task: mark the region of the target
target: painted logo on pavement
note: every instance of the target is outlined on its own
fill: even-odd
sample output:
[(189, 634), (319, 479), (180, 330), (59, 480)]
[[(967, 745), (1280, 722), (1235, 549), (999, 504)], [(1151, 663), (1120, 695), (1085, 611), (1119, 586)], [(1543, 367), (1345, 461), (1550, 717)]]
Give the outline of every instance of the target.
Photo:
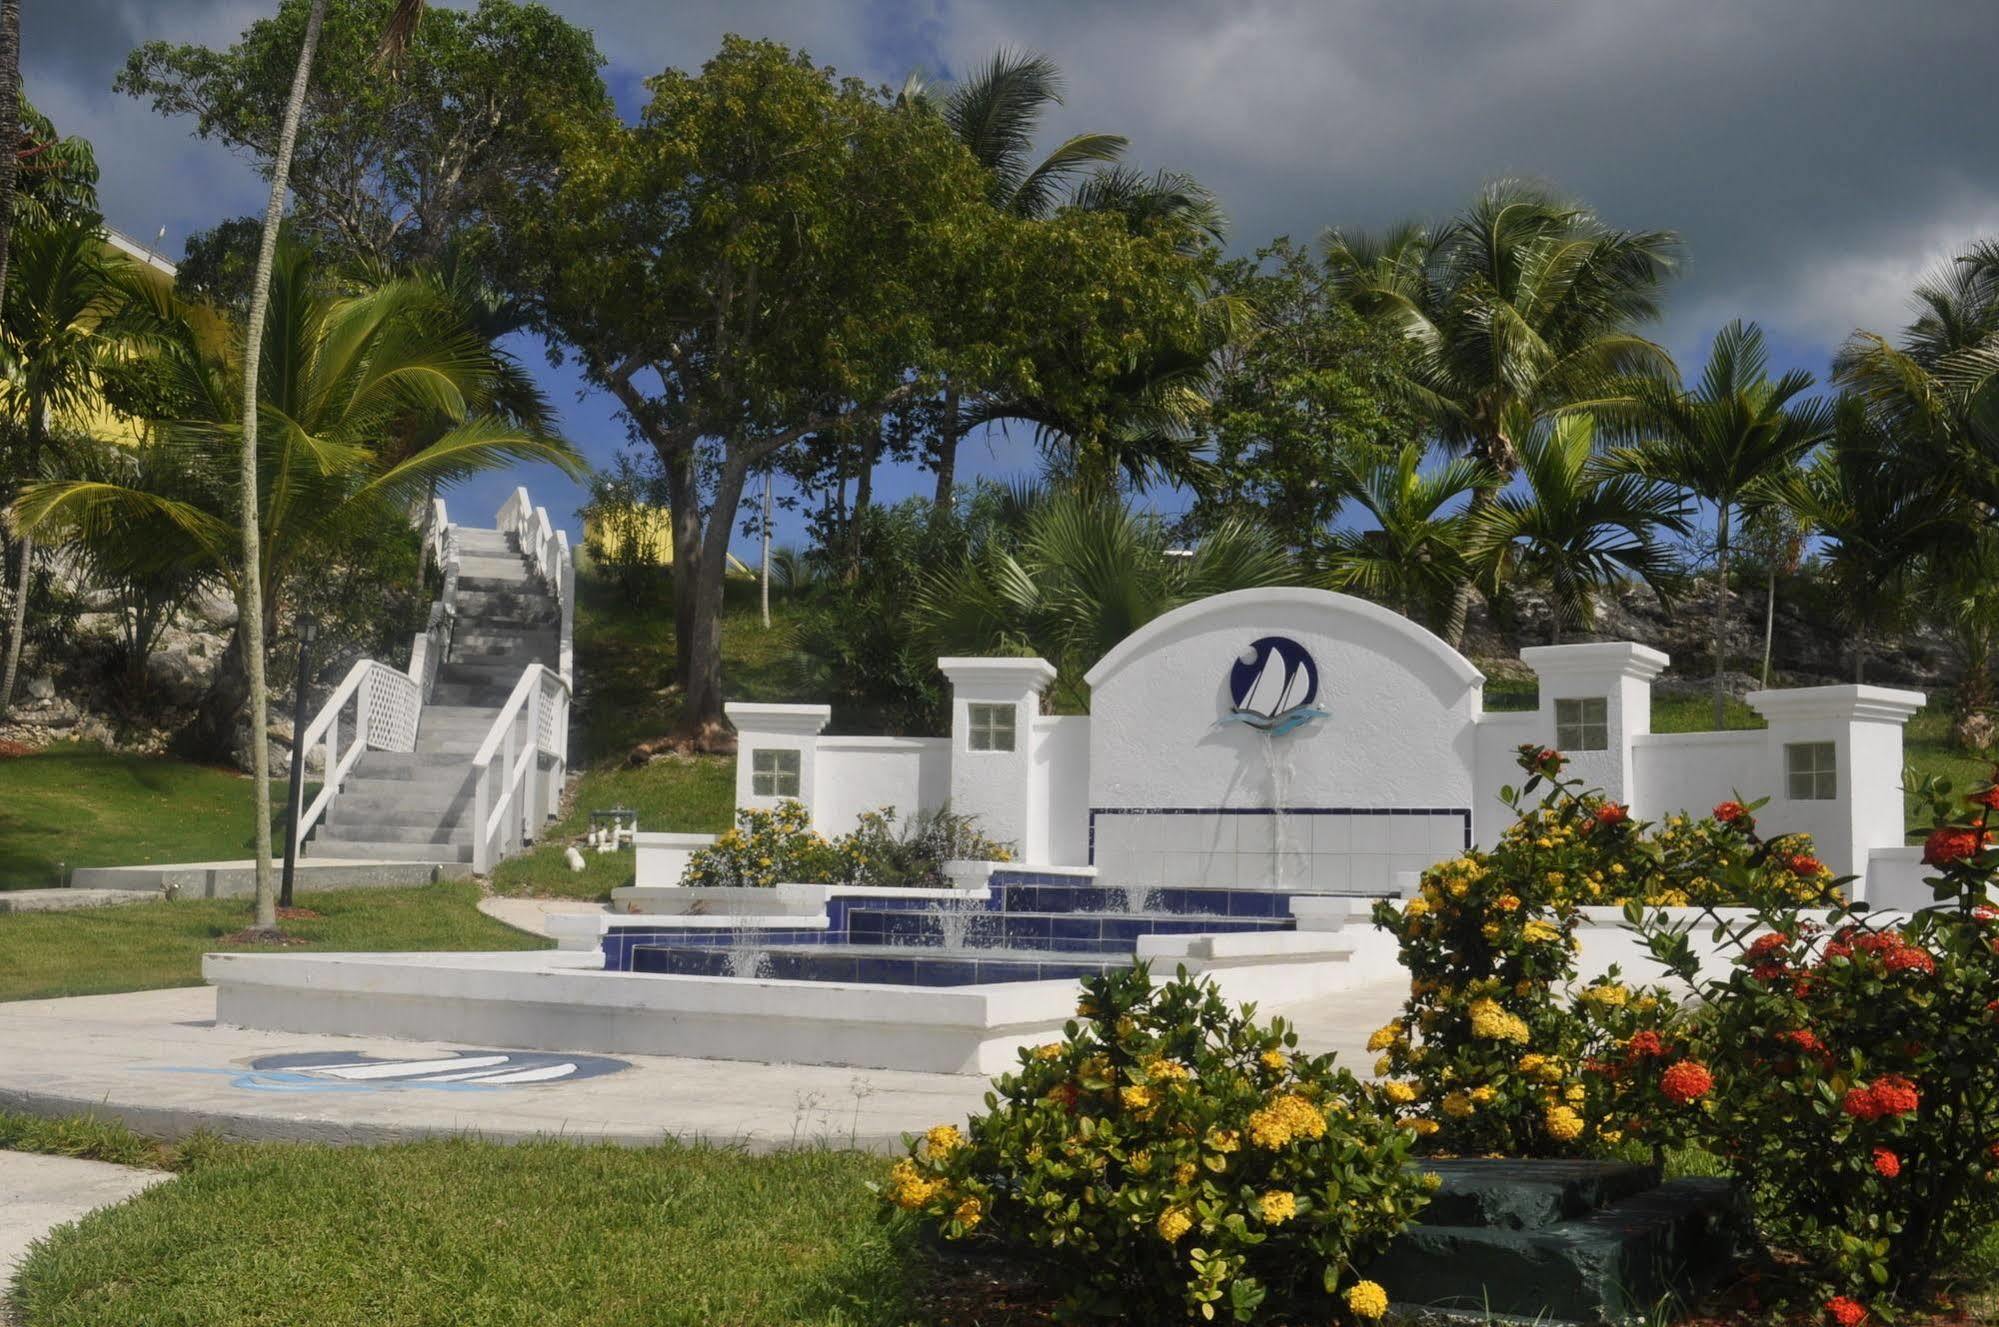
[(251, 1061), (249, 1070), (179, 1067), (172, 1072), (228, 1074), (236, 1088), (275, 1092), (384, 1092), (414, 1090), (478, 1092), (564, 1084), (609, 1075), (630, 1067), (627, 1062), (609, 1057), (541, 1052), (468, 1050), (416, 1059), (386, 1059), (364, 1054), (328, 1053), (299, 1053), (264, 1056)]

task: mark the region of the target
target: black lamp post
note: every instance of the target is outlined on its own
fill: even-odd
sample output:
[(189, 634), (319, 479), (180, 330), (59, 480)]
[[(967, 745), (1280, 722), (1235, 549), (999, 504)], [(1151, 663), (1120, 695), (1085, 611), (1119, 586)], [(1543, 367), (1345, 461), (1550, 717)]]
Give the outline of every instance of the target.
[(298, 825), (302, 812), (304, 761), (305, 755), (303, 738), (307, 723), (307, 687), (310, 665), (310, 652), (319, 631), (315, 616), (305, 612), (297, 618), (295, 625), (299, 646), (295, 692), (295, 700), (285, 847), (279, 902), (280, 907), (292, 907), (294, 877), (298, 847), (297, 839)]

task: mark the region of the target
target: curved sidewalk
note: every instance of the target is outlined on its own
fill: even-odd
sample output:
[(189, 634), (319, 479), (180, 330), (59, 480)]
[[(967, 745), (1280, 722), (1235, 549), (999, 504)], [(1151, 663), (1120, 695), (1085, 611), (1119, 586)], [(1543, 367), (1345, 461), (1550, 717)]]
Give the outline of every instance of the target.
[[(440, 1134), (471, 1134), (509, 1141), (544, 1135), (645, 1146), (670, 1137), (766, 1149), (809, 1143), (890, 1151), (904, 1136), (981, 1108), (986, 1081), (975, 1076), (640, 1056), (615, 1057), (627, 1067), (567, 1076), (547, 1053), (506, 1063), (506, 1048), (260, 1031), (216, 1025), (214, 989), (197, 988), (0, 1004), (0, 1106), (49, 1116), (87, 1112), (117, 1117), (144, 1133), (171, 1138), (206, 1129), (230, 1138), (373, 1143)], [(1365, 1074), (1363, 1041), (1395, 1009), (1406, 990), (1400, 983), (1377, 983), (1279, 1011), (1294, 1021), (1307, 1050), (1340, 1050), (1343, 1064)], [(252, 1063), (273, 1056), (288, 1057), (280, 1067)]]

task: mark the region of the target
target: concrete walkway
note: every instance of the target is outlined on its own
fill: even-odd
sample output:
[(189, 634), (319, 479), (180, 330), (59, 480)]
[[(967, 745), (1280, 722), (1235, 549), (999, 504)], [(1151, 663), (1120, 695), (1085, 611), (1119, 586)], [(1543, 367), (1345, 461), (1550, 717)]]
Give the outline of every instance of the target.
[(95, 1209), (120, 1202), (169, 1177), (164, 1172), (130, 1168), (91, 1160), (0, 1151), (0, 1321), (5, 1321), (4, 1299), (16, 1269), (31, 1245), (59, 1225), (79, 1219)]
[[(903, 1135), (980, 1110), (986, 1083), (975, 1076), (627, 1055), (623, 1071), (568, 1080), (481, 1084), (477, 1063), (456, 1082), (397, 1082), (369, 1071), (349, 1081), (297, 1081), (297, 1075), (252, 1070), (251, 1061), (278, 1054), (332, 1064), (363, 1056), (409, 1062), (505, 1048), (256, 1031), (215, 1025), (215, 991), (201, 988), (0, 1004), (0, 1106), (51, 1115), (89, 1112), (119, 1117), (143, 1133), (172, 1138), (205, 1128), (227, 1137), (373, 1143), (433, 1134), (470, 1133), (506, 1140), (550, 1134), (644, 1146), (669, 1135), (766, 1149), (810, 1141), (893, 1151)], [(1261, 1010), (1297, 1017), (1303, 1042), (1312, 1050), (1338, 1049), (1344, 1065), (1364, 1075), (1371, 1061), (1362, 1044), (1399, 1003), (1405, 989), (1400, 982), (1370, 986), (1289, 1009)], [(431, 1066), (440, 1077), (457, 1066)]]
[(476, 906), (481, 913), (516, 929), (547, 938), (546, 921), (550, 916), (607, 913), (609, 905), (583, 900), (488, 896), (480, 899)]

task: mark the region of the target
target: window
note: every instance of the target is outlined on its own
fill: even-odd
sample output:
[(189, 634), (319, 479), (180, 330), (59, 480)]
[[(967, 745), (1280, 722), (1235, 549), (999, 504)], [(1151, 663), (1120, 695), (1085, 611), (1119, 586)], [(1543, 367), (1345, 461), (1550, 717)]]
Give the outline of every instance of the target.
[(1016, 749), (1015, 719), (1016, 707), (1012, 704), (973, 703), (968, 705), (968, 749), (975, 751), (1011, 752)]
[(1785, 747), (1788, 793), (1790, 800), (1831, 800), (1837, 797), (1836, 761), (1836, 746), (1831, 742), (1789, 744)]
[(1607, 701), (1604, 697), (1555, 700), (1556, 748), (1568, 752), (1608, 750)]
[(779, 748), (775, 749), (755, 749), (752, 753), (752, 794), (761, 797), (798, 798), (801, 788), (801, 758), (798, 749)]

